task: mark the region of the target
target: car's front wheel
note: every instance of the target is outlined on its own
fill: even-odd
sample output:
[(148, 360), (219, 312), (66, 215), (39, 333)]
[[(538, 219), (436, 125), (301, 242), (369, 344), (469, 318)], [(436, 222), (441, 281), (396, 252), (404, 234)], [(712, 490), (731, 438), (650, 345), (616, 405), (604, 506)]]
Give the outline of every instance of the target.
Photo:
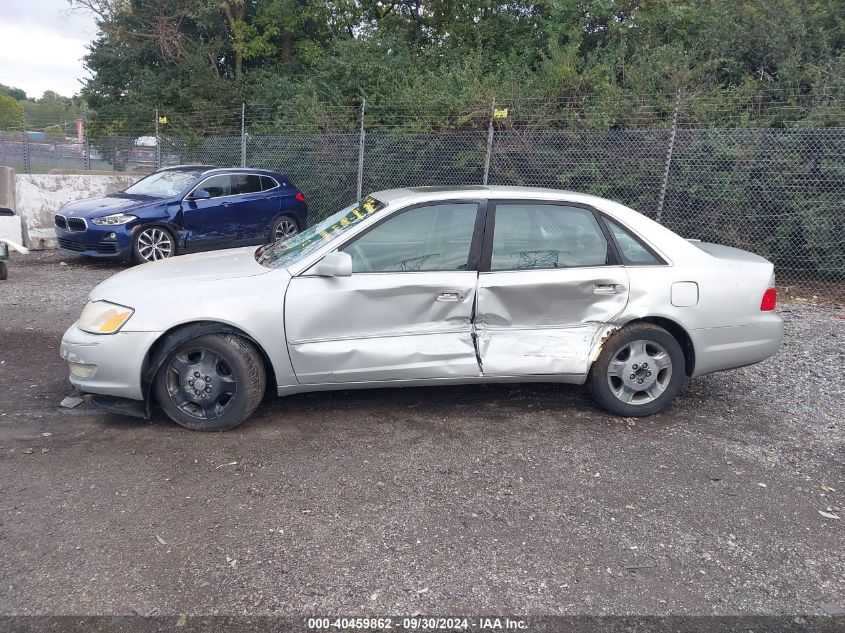
[(133, 261), (136, 263), (142, 263), (160, 260), (170, 258), (176, 254), (176, 242), (173, 236), (167, 229), (157, 226), (153, 226), (138, 231), (133, 238)]
[(158, 403), (169, 417), (180, 425), (193, 430), (212, 431), (228, 430), (239, 425), (253, 413), (263, 397), (266, 385), (266, 375), (262, 361), (256, 349), (244, 339), (232, 334), (211, 334), (198, 337), (183, 343), (170, 352), (155, 378), (154, 389)]
[(601, 407), (614, 414), (629, 417), (649, 416), (662, 410), (674, 399), (681, 387), (685, 376), (685, 357), (681, 347), (673, 335), (661, 327), (646, 323), (637, 323), (623, 328), (609, 337), (591, 370), (589, 381), (593, 397)]

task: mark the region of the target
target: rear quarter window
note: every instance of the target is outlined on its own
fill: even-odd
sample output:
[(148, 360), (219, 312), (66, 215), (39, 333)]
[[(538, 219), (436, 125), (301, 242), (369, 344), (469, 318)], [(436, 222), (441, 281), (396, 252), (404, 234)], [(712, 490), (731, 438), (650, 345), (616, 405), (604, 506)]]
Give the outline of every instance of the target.
[(261, 190), (266, 191), (274, 188), (280, 185), (276, 182), (276, 180), (268, 176), (261, 176)]
[(665, 263), (655, 255), (636, 237), (626, 229), (609, 218), (605, 217), (604, 220), (614, 239), (618, 247), (623, 264), (628, 265), (660, 265)]

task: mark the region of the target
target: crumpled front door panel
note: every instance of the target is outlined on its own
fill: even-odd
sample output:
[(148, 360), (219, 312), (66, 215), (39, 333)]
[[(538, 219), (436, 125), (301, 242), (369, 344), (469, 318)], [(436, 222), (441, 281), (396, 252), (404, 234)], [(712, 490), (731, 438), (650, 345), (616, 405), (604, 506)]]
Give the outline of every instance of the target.
[(292, 280), (287, 292), (285, 304), (285, 323), (291, 360), (299, 383), (356, 382), (478, 376), (479, 372), (473, 340), (471, 318), (478, 274), (471, 271), (433, 271), (360, 274), (356, 273), (349, 277), (330, 277), (302, 276)]

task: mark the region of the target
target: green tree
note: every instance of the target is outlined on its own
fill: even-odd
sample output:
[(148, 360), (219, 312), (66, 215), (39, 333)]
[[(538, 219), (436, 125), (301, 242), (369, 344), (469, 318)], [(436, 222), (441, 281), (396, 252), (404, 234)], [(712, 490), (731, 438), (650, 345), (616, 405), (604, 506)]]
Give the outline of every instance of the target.
[(0, 129), (5, 129), (9, 130), (23, 127), (24, 115), (22, 106), (17, 100), (10, 96), (0, 95)]
[(9, 96), (19, 101), (27, 99), (25, 91), (21, 89), (0, 84), (0, 95)]

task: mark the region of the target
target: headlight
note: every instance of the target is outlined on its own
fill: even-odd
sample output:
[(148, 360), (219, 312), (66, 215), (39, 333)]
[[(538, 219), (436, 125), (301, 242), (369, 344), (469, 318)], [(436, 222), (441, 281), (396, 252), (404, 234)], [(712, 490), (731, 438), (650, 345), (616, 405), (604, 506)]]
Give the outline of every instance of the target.
[(91, 219), (92, 223), (99, 225), (123, 225), (137, 219), (137, 216), (129, 214), (118, 213), (102, 217)]
[(95, 334), (114, 334), (127, 322), (134, 312), (131, 308), (105, 301), (96, 301), (87, 303), (78, 321), (78, 327), (84, 331)]

